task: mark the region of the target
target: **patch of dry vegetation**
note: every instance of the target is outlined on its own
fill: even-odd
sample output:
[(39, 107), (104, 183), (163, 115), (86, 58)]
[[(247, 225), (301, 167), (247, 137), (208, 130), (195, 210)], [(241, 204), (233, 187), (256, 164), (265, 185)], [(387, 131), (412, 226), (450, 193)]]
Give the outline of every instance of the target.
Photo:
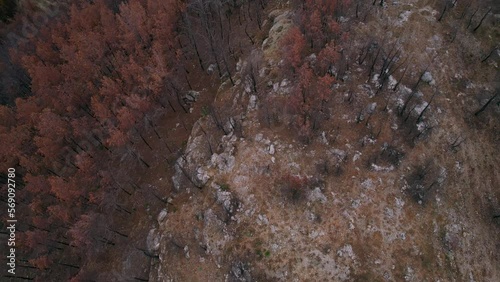
[[(339, 48), (343, 58), (337, 62), (336, 80), (324, 105), (328, 118), (308, 129), (308, 140), (299, 139), (295, 125), (297, 112), (288, 108), (287, 103), (300, 83), (277, 71), (281, 65), (274, 46), (273, 52), (264, 53), (259, 91), (255, 94), (242, 77), (239, 85), (219, 91), (217, 102), (232, 106), (229, 116), (240, 122), (240, 131), (231, 130), (219, 140), (222, 147), (233, 146), (230, 154), (223, 157), (233, 165), (223, 169), (211, 159), (195, 164), (207, 173), (208, 179), (202, 190), (190, 188), (186, 181), (178, 197), (190, 197), (183, 205), (184, 211), (169, 214), (162, 241), (185, 229), (190, 258), (166, 252), (160, 264), (161, 279), (200, 278), (179, 265), (188, 263), (191, 269), (203, 269), (210, 278), (234, 281), (268, 280), (401, 281), (495, 281), (500, 279), (500, 259), (496, 252), (500, 226), (493, 217), (500, 206), (500, 180), (498, 158), (498, 106), (493, 104), (478, 116), (474, 116), (497, 87), (494, 77), (498, 70), (498, 59), (492, 58), (482, 63), (478, 50), (486, 50), (498, 37), (498, 27), (490, 16), (476, 32), (456, 24), (465, 22), (458, 17), (464, 12), (470, 16), (463, 6), (454, 7), (438, 22), (439, 12), (432, 1), (413, 0), (402, 4), (388, 2), (382, 6), (360, 5), (357, 19), (349, 13), (343, 25), (350, 30), (349, 37)], [(278, 18), (288, 19), (289, 11), (271, 12), (270, 20)], [(292, 27), (288, 20), (280, 32)], [(460, 28), (456, 34), (449, 34), (456, 27)], [(275, 21), (271, 31), (281, 24)], [(199, 252), (190, 251), (204, 245)]]

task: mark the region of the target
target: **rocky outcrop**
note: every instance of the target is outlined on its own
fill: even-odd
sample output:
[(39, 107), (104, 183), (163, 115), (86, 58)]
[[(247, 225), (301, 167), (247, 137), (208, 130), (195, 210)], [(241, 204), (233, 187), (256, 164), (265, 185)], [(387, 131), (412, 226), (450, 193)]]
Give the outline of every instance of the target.
[(203, 187), (209, 179), (209, 177), (206, 171), (203, 167), (206, 162), (211, 159), (211, 143), (204, 131), (201, 122), (197, 122), (194, 126), (191, 134), (188, 140), (184, 154), (178, 158), (175, 164), (175, 173), (172, 179), (175, 190), (180, 191), (183, 186), (187, 184), (186, 181), (199, 188)]

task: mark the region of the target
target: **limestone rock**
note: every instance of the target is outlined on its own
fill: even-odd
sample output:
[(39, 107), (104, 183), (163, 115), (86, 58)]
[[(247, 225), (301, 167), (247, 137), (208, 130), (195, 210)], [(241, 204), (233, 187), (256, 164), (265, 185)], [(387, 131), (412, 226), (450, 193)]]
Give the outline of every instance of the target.
[(167, 213), (167, 209), (162, 209), (160, 213), (158, 215), (157, 220), (158, 224), (160, 224), (164, 221), (167, 216), (168, 212)]
[(156, 228), (154, 228), (149, 231), (146, 242), (148, 251), (152, 253), (156, 253), (159, 250), (160, 246), (160, 234), (158, 233)]

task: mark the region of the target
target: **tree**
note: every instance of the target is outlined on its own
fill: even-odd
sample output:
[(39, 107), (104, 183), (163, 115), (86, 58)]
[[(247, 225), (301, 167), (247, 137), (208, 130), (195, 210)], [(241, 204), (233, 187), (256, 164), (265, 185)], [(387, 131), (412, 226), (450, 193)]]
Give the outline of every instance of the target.
[(43, 255), (45, 256), (41, 256), (34, 259), (30, 259), (29, 262), (32, 265), (41, 270), (45, 270), (49, 268), (53, 262), (52, 261), (47, 255)]
[(79, 205), (79, 201), (81, 196), (86, 194), (85, 192), (87, 187), (80, 186), (79, 179), (72, 177), (67, 180), (56, 176), (51, 176), (48, 180), (51, 186), (51, 191), (55, 196), (66, 204), (71, 205), (74, 209)]
[(254, 93), (258, 93), (259, 75), (259, 71), (263, 62), (263, 55), (261, 50), (257, 49), (252, 51), (243, 66), (241, 72), (242, 77), (244, 77), (248, 79), (251, 85), (251, 88)]
[(310, 48), (312, 49), (316, 46), (317, 46), (321, 48), (324, 43), (325, 39), (325, 37), (323, 33), (323, 25), (320, 12), (318, 9), (314, 9), (310, 14), (305, 14), (304, 16), (309, 18), (302, 21), (307, 22), (308, 26), (306, 30), (309, 38), (310, 44)]
[(50, 188), (50, 184), (47, 180), (46, 176), (44, 175), (35, 175), (28, 173), (24, 176), (24, 180), (26, 184), (25, 189), (26, 189), (31, 193), (34, 195), (41, 194), (48, 192)]
[(492, 95), (482, 107), (473, 114), (476, 116), (477, 116), (484, 111), (493, 100), (500, 95), (500, 91), (498, 90), (497, 90), (494, 95)]
[(335, 65), (339, 59), (340, 55), (337, 49), (333, 43), (334, 42), (330, 42), (320, 51), (317, 57), (318, 57), (317, 70), (318, 68), (318, 74), (322, 76), (328, 73), (331, 77), (335, 75), (334, 69), (335, 71)]
[(302, 33), (298, 27), (292, 27), (283, 38), (281, 42), (282, 49), (282, 53), (285, 60), (293, 69), (293, 70), (297, 70), (301, 65), (303, 60), (303, 54), (305, 47), (306, 42), (304, 37)]
[[(70, 134), (69, 129), (70, 129), (69, 124), (60, 117), (49, 110), (45, 110), (37, 116), (37, 122), (36, 124), (37, 134), (34, 138), (35, 143), (38, 147), (38, 151), (44, 158), (46, 164), (48, 165), (54, 161), (62, 162), (66, 161), (59, 155), (64, 151), (63, 149), (67, 144), (67, 139)], [(62, 163), (62, 165), (70, 165), (70, 163)]]

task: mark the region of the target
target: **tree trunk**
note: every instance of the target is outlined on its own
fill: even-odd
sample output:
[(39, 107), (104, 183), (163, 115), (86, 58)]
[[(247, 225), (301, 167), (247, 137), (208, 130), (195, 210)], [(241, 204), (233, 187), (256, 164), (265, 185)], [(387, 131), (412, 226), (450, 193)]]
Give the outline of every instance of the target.
[(477, 116), (486, 109), (489, 104), (498, 96), (500, 92), (497, 91), (496, 94), (491, 97), (479, 110), (474, 113), (475, 116)]
[(473, 30), (473, 32), (476, 32), (482, 24), (484, 20), (490, 12), (492, 8), (490, 8), (484, 15), (481, 19), (479, 23)]

